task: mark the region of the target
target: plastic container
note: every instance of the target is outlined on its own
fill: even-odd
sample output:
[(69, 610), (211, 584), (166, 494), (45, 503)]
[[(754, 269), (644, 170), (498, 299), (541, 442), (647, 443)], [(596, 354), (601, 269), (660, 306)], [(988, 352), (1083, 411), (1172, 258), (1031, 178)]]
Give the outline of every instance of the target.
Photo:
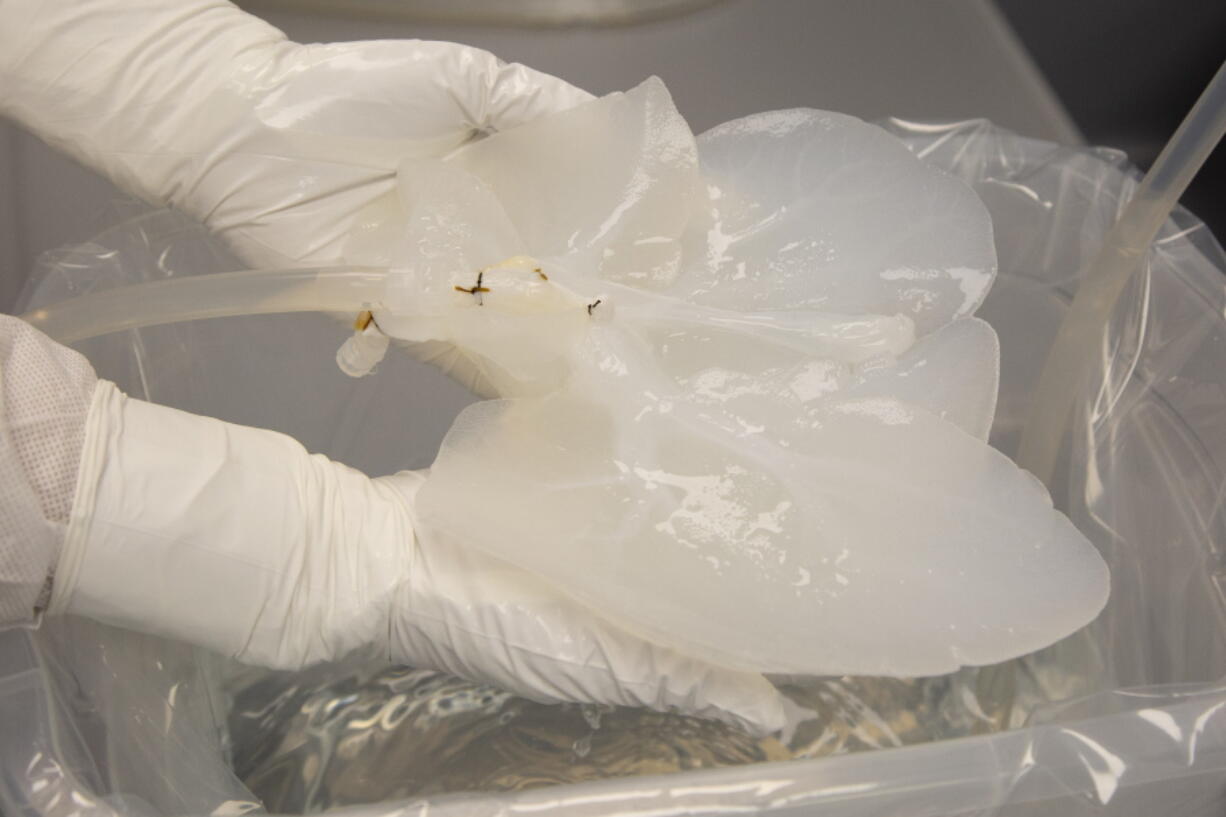
[[(983, 723), (951, 739), (837, 756), (549, 787), (520, 792), (391, 801), (339, 810), (346, 814), (696, 814), (756, 811), (831, 815), (1221, 815), (1226, 809), (1226, 257), (1204, 226), (1178, 209), (1115, 309), (1101, 353), (1107, 385), (1082, 403), (1065, 443), (1054, 495), (1110, 562), (1113, 598), (1094, 625), (1036, 656), (991, 670), (1015, 688), (1001, 732)], [(236, 814), (262, 807), (231, 770), (220, 662), (204, 652), (79, 621), (48, 621), (41, 630), (0, 632), (0, 811), (7, 815)], [(472, 398), (434, 370), (392, 354), (376, 376), (354, 382), (335, 370), (334, 352), (349, 328), (325, 315), (296, 315), (222, 319), (125, 332), (81, 344), (102, 373), (139, 397), (294, 434), (309, 447), (375, 473), (427, 465), (457, 409)], [(1065, 148), (1004, 133), (983, 122), (930, 126), (893, 121), (886, 125), (925, 157), (974, 184), (994, 217), (1002, 274), (980, 314), (997, 328), (1002, 343), (1002, 392), (992, 442), (1010, 454), (1015, 449), (1038, 373), (1080, 272), (1097, 250), (1138, 180), (1117, 151)], [(47, 257), (22, 305), (29, 308), (88, 291), (172, 275), (230, 270), (238, 265), (197, 229), (164, 212), (131, 221), (85, 246)]]

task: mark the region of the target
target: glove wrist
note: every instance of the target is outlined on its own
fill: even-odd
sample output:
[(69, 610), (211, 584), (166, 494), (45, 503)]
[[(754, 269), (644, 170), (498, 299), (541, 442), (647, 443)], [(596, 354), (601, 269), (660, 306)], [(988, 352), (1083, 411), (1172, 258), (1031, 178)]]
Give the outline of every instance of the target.
[(392, 600), (409, 572), (415, 547), (408, 510), (395, 488), (305, 450), (290, 437), (274, 432), (235, 425), (124, 397), (112, 384), (101, 382), (87, 422), (80, 483), (54, 587), (51, 612), (76, 613), (121, 626), (200, 644), (247, 662), (286, 668), (335, 658), (360, 645), (386, 642)]

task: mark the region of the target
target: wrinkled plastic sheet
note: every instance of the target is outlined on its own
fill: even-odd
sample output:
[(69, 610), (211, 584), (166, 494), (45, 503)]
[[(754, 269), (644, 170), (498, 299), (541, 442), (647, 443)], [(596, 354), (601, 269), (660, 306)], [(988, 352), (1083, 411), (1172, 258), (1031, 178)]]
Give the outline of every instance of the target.
[[(443, 700), (504, 709), (513, 703), (448, 679), (371, 667), (360, 659), (293, 677), (239, 671), (198, 650), (73, 619), (0, 634), (0, 810), (7, 814), (237, 814), (263, 807), (234, 769), (282, 769), (282, 802), (315, 808), (379, 799), (343, 810), (355, 814), (475, 813), (658, 814), (744, 812), (859, 814), (1220, 814), (1226, 806), (1226, 630), (1223, 493), (1226, 456), (1225, 256), (1203, 224), (1179, 210), (1160, 236), (1144, 272), (1120, 302), (1101, 350), (1102, 389), (1090, 398), (1070, 433), (1056, 500), (1106, 557), (1113, 577), (1112, 599), (1095, 624), (1047, 650), (1009, 664), (881, 689), (881, 679), (830, 678), (790, 694), (802, 709), (777, 752), (730, 742), (727, 735), (686, 734), (685, 756), (710, 754), (709, 763), (633, 769), (624, 779), (533, 778), (532, 754), (515, 750), (469, 794), (462, 779), (447, 793), (333, 785), (335, 781), (410, 779), (411, 741), (397, 751), (361, 752), (402, 725), (423, 723), (390, 705), (405, 684), (426, 688), (435, 713)], [(328, 369), (341, 329), (322, 316), (218, 321), (129, 333), (82, 344), (101, 372), (137, 396), (295, 434), (312, 448), (373, 472), (428, 464), (453, 415), (471, 397), (422, 365), (389, 357), (384, 375), (354, 384)], [(921, 155), (972, 184), (993, 215), (1001, 274), (981, 312), (1002, 338), (1002, 385), (992, 443), (1012, 454), (1044, 354), (1086, 259), (1091, 257), (1137, 180), (1118, 152), (1060, 147), (1007, 134), (981, 122), (934, 126), (891, 121), (886, 126)], [(233, 260), (195, 228), (168, 213), (139, 216), (86, 245), (47, 256), (24, 301), (27, 306), (133, 281), (234, 268)], [(516, 717), (521, 739), (588, 735), (590, 753), (634, 714), (559, 708), (554, 723)], [(326, 734), (307, 718), (320, 703), (354, 707), (365, 694), (372, 709), (346, 720), (347, 732)], [(808, 758), (780, 760), (821, 738), (834, 735)], [(571, 741), (562, 753), (581, 766), (584, 746)], [(415, 433), (386, 436), (409, 413)], [(434, 391), (428, 412), (414, 412), (423, 391)], [(324, 781), (310, 798), (302, 781)]]

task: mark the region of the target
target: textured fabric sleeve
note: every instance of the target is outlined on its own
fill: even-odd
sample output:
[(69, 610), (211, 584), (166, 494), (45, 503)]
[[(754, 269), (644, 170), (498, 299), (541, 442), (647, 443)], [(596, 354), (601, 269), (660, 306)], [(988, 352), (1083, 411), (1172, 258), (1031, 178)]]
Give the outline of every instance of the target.
[(0, 314), (0, 626), (34, 622), (49, 598), (51, 576), (57, 561), (72, 506), (87, 414), (97, 377), (86, 358), (57, 343), (19, 319)]

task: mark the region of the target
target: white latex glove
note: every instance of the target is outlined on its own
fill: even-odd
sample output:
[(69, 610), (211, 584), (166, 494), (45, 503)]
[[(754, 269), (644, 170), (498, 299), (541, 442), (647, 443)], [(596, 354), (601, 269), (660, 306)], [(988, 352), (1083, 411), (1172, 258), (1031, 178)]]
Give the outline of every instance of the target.
[(204, 645), (246, 662), (289, 668), (337, 657), (360, 645), (377, 644), (391, 660), (486, 680), (534, 700), (592, 702), (678, 710), (723, 720), (760, 734), (782, 728), (782, 709), (777, 691), (759, 675), (716, 668), (625, 634), (530, 575), (455, 544), (428, 546), (414, 538), (413, 501), (424, 476), (414, 471), (376, 480), (306, 450), (286, 435), (222, 422), (124, 397), (112, 384), (99, 380), (87, 419), (75, 500), (55, 578), (49, 612), (73, 614)]
[[(379, 482), (307, 454), (287, 437), (228, 425), (114, 397), (95, 407), (94, 445), (116, 447), (86, 454), (97, 480), (82, 479), (56, 582), (54, 608), (216, 647), (245, 660), (290, 667), (333, 656), (372, 640), (387, 644), (388, 657), (493, 681), (535, 699), (673, 706), (768, 729), (779, 725), (779, 697), (762, 677), (716, 670), (624, 635), (531, 579), (459, 548), (432, 554), (412, 542), (410, 512), (393, 488), (411, 481)], [(257, 268), (386, 261), (378, 236), (399, 163), (405, 158), (444, 155), (482, 131), (505, 128), (591, 97), (559, 80), (460, 45), (405, 40), (303, 46), (223, 0), (3, 0), (0, 4), (0, 111), (150, 203), (171, 205), (199, 218)], [(415, 351), (481, 391), (454, 350), (427, 347)]]
[[(389, 263), (391, 246), (383, 228), (399, 214), (394, 207), (396, 168), (404, 159), (443, 156), (480, 133), (507, 128), (592, 98), (585, 91), (521, 65), (505, 64), (488, 52), (447, 42), (381, 41), (307, 45), (289, 42), (281, 32), (223, 0), (4, 0), (0, 5), (0, 111), (144, 200), (184, 210), (227, 241), (253, 269)], [(485, 397), (492, 393), (477, 364), (447, 343), (413, 345), (411, 352)], [(337, 360), (348, 374), (365, 374), (382, 355), (388, 340), (374, 330), (348, 341)]]
[(253, 267), (276, 267), (369, 262), (344, 253), (350, 235), (378, 223), (378, 199), (393, 193), (396, 166), (405, 158), (444, 155), (482, 131), (503, 129), (592, 98), (563, 81), (519, 65), (506, 65), (485, 51), (447, 42), (383, 41), (303, 45), (288, 41), (281, 32), (223, 0), (6, 0), (0, 6), (0, 111), (147, 201), (183, 209), (229, 241)]

